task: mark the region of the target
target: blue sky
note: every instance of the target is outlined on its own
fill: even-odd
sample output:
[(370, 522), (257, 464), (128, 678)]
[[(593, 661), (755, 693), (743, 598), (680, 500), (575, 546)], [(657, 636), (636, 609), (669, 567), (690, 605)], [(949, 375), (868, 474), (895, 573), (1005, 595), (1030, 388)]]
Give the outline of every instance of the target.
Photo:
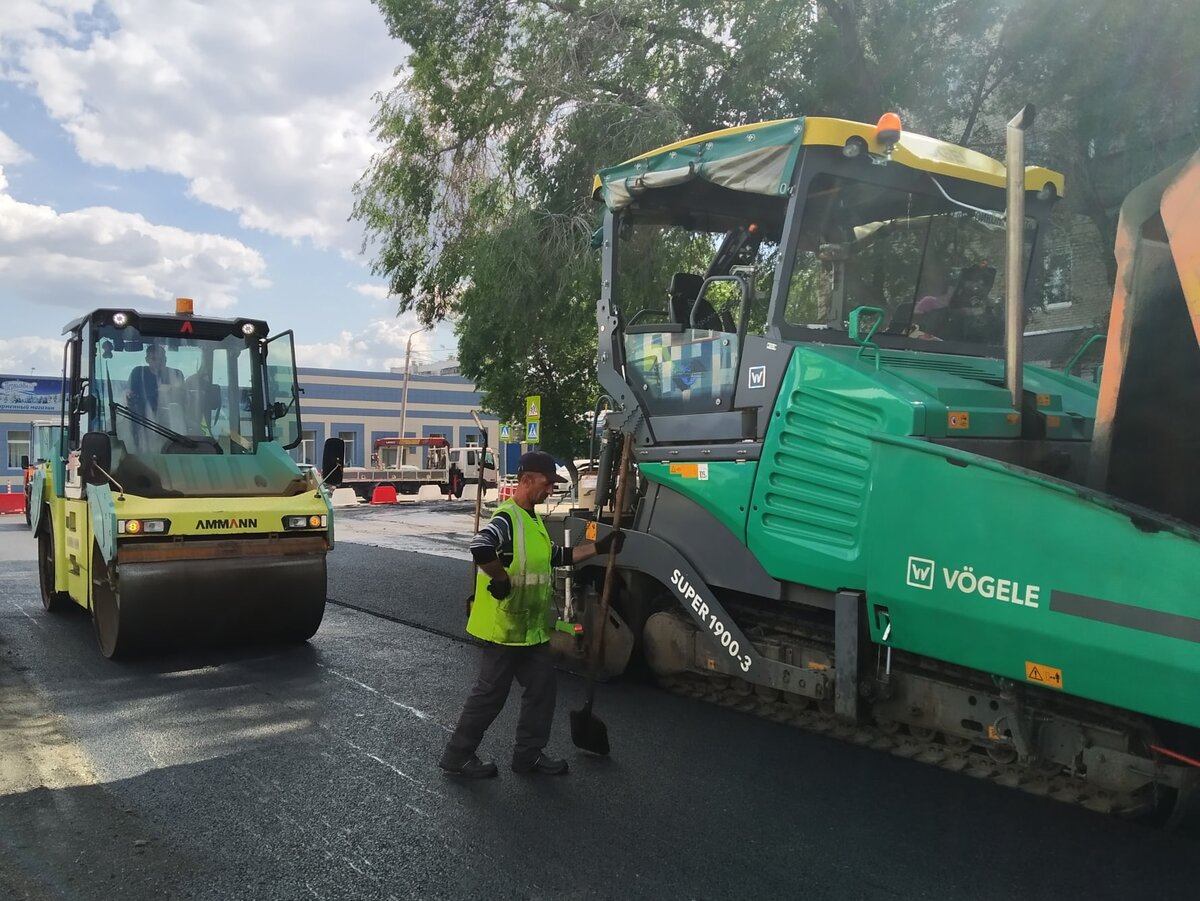
[[(269, 320), (273, 330), (294, 329), (300, 365), (378, 371), (403, 364), (406, 339), (418, 326), (412, 314), (396, 317), (396, 304), (360, 252), (361, 228), (349, 220), (352, 186), (377, 148), (368, 131), (376, 92), (393, 87), (406, 47), (389, 37), (377, 9), (366, 0), (295, 5), (272, 0), (107, 0), (5, 0), (0, 25), (0, 373), (52, 373), (60, 366), (62, 325), (96, 306), (124, 306), (149, 311), (173, 309), (174, 296), (194, 297), (197, 315), (251, 315)], [(444, 324), (413, 338), (414, 361), (426, 362), (453, 356), (453, 326)]]

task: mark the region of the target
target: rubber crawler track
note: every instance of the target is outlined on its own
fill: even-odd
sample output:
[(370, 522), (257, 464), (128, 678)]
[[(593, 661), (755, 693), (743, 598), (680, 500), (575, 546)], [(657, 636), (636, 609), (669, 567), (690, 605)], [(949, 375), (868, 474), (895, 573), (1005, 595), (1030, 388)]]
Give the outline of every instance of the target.
[(923, 739), (901, 731), (891, 732), (869, 723), (847, 724), (820, 710), (817, 705), (804, 705), (784, 700), (773, 700), (742, 688), (727, 686), (704, 676), (685, 674), (658, 678), (658, 684), (669, 691), (831, 737), (845, 742), (938, 766), (944, 769), (1108, 815), (1135, 817), (1150, 813), (1146, 805), (1089, 785), (1081, 779), (1061, 772), (1041, 772), (1024, 765), (996, 763), (982, 751), (975, 751), (970, 747), (952, 747), (937, 740), (939, 736)]

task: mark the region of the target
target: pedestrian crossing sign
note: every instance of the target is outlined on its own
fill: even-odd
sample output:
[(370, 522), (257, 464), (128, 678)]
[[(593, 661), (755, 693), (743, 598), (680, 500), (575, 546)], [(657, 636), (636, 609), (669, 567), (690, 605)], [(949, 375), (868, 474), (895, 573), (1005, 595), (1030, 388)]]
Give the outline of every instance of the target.
[(540, 417), (541, 399), (540, 395), (532, 395), (526, 397), (526, 422), (535, 422), (540, 421)]
[(529, 421), (526, 427), (526, 443), (535, 444), (540, 442), (540, 430), (538, 421)]
[(500, 439), (504, 441), (509, 441), (511, 437), (511, 430), (509, 425), (504, 424), (500, 426)]

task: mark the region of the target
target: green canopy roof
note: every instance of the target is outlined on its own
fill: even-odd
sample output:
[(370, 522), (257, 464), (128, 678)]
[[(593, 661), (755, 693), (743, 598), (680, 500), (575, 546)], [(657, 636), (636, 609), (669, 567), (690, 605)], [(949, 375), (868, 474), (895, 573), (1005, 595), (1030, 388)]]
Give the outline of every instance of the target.
[[(875, 125), (822, 117), (800, 117), (729, 128), (674, 143), (600, 171), (595, 180), (593, 196), (615, 211), (630, 206), (641, 193), (699, 179), (736, 191), (780, 197), (788, 193), (795, 163), (804, 144), (842, 146), (853, 137), (861, 138), (873, 154), (885, 151), (875, 137)], [(1005, 165), (977, 152), (922, 135), (904, 132), (892, 153), (895, 163), (937, 174), (1003, 187), (1005, 182)], [(1026, 188), (1035, 191), (1051, 184), (1061, 197), (1064, 182), (1061, 174), (1039, 167), (1026, 167)]]

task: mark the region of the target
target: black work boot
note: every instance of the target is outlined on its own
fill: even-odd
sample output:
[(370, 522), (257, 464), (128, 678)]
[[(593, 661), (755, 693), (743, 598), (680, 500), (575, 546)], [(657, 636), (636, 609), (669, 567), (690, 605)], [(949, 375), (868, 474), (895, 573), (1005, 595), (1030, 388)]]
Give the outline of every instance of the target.
[(566, 760), (552, 758), (540, 753), (536, 758), (530, 761), (514, 758), (512, 764), (513, 771), (519, 773), (538, 773), (548, 775), (562, 775), (568, 773), (568, 764)]
[(448, 775), (474, 779), (492, 778), (498, 775), (498, 770), (495, 764), (489, 761), (483, 761), (476, 755), (473, 755), (461, 762), (446, 759), (445, 755), (439, 762), (439, 767)]

